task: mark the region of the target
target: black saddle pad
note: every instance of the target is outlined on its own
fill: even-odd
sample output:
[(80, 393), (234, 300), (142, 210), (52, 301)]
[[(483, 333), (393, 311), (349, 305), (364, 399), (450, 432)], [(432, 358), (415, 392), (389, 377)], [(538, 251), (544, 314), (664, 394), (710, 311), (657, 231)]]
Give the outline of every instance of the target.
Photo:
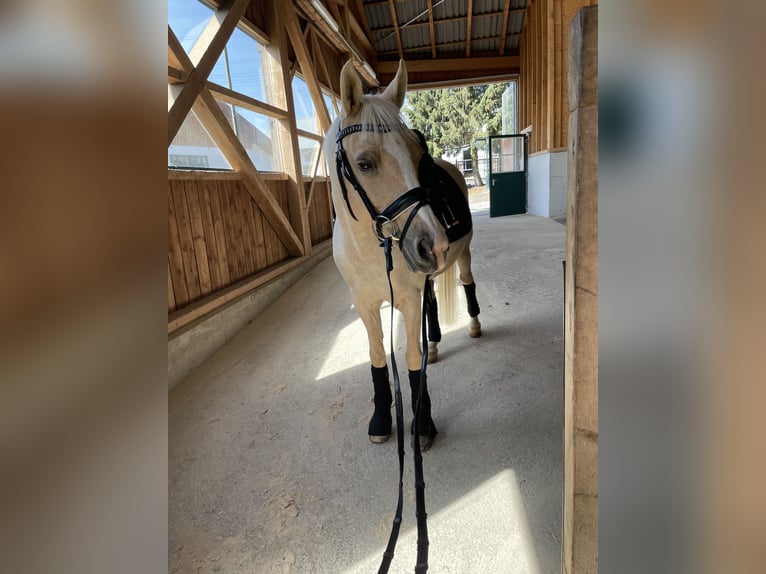
[(455, 180), (449, 175), (445, 169), (436, 164), (431, 156), (425, 153), (421, 159), (419, 169), (420, 185), (430, 191), (429, 201), (433, 211), (443, 226), (450, 243), (452, 243), (468, 234), (472, 229), (472, 222), (468, 200)]

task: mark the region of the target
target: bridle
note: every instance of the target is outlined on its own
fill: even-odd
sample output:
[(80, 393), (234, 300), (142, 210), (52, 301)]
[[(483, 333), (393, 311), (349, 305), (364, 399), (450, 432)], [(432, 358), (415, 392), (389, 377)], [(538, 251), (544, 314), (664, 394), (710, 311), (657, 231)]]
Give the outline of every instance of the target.
[[(388, 237), (402, 245), (408, 229), (419, 209), (430, 203), (431, 199), (430, 190), (422, 186), (415, 187), (407, 191), (395, 199), (379, 213), (353, 171), (344, 148), (342, 140), (348, 135), (365, 131), (372, 132), (389, 133), (393, 131), (388, 125), (354, 124), (340, 130), (336, 138), (336, 169), (341, 188), (343, 198), (352, 217), (358, 221), (349, 201), (346, 180), (350, 183), (362, 201), (373, 222), (373, 229), (376, 236), (381, 242)], [(409, 214), (403, 226), (399, 229), (395, 221), (409, 210)], [(426, 157), (432, 161), (426, 150), (421, 158), (420, 162), (428, 161)]]
[[(392, 561), (402, 520), (403, 498), (404, 447), (404, 420), (400, 382), (394, 352), (393, 330), (394, 294), (390, 274), (393, 268), (392, 242), (399, 241), (400, 249), (412, 221), (419, 209), (431, 202), (430, 190), (420, 185), (409, 190), (391, 202), (382, 212), (378, 212), (352, 170), (342, 142), (347, 135), (364, 131), (392, 132), (391, 128), (385, 125), (355, 124), (340, 130), (336, 139), (336, 168), (343, 197), (352, 217), (358, 221), (350, 205), (345, 180), (349, 181), (358, 194), (372, 219), (374, 232), (384, 250), (390, 295), (391, 321), (390, 342), (397, 427), (397, 448), (399, 463), (399, 482), (397, 506), (388, 543), (377, 574), (387, 574)], [(416, 573), (425, 573), (428, 568), (428, 550), (427, 515), (425, 509), (425, 485), (423, 475), (419, 419), (423, 390), (426, 379), (427, 349), (426, 318), (432, 300), (424, 295), (421, 320), (422, 354), (418, 395), (415, 408), (413, 430), (413, 452), (416, 495), (417, 545)], [(423, 171), (424, 161), (434, 163), (425, 146), (425, 140), (420, 132), (416, 132), (424, 149), (420, 162), (419, 173)], [(397, 225), (396, 220), (409, 210), (409, 214), (400, 231)], [(429, 288), (430, 275), (426, 275), (423, 293)]]

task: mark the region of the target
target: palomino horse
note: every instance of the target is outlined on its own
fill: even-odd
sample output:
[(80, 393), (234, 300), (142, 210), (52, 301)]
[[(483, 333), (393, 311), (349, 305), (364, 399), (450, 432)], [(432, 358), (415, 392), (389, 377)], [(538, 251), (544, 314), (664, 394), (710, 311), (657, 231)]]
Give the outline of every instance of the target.
[(334, 259), (351, 292), (354, 305), (367, 330), (374, 392), (374, 412), (367, 431), (373, 443), (385, 442), (392, 433), (392, 398), (380, 316), (381, 303), (391, 300), (384, 253), (381, 247), (385, 239), (398, 248), (389, 249), (393, 265), (390, 276), (395, 308), (403, 315), (407, 338), (406, 359), (412, 396), (413, 411), (417, 416), (424, 450), (430, 447), (437, 431), (432, 419), (427, 388), (423, 385), (419, 410), (414, 409), (419, 390), (422, 353), (418, 343), (421, 326), (421, 296), (426, 297), (434, 303), (428, 315), (429, 344), (428, 361), (435, 362), (440, 336), (433, 284), (425, 276), (438, 277), (442, 307), (446, 319), (454, 308), (455, 274), (452, 265), (457, 263), (460, 279), (465, 289), (470, 319), (469, 333), (473, 338), (481, 335), (469, 247), (472, 231), (465, 181), (458, 170), (442, 160), (433, 160), (426, 150), (422, 135), (407, 128), (400, 113), (407, 86), (406, 67), (403, 60), (393, 81), (381, 95), (364, 95), (361, 81), (349, 61), (341, 71), (342, 112), (330, 128), (324, 142), (325, 158), (335, 158), (335, 166), (331, 166), (332, 197), (336, 215), (333, 239)]

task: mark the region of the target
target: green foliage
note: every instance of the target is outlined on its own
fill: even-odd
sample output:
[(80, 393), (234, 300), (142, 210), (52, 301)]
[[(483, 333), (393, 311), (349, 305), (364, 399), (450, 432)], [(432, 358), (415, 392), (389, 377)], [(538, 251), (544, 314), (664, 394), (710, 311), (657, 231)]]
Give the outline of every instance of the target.
[(466, 87), (415, 91), (408, 94), (407, 103), (404, 112), (409, 120), (411, 127), (419, 129), (426, 136), (432, 155), (439, 157), (445, 150), (454, 150), (468, 144), (475, 159), (474, 141), (489, 135), (497, 135), (501, 133), (502, 117), (502, 95), (509, 83), (501, 83)]

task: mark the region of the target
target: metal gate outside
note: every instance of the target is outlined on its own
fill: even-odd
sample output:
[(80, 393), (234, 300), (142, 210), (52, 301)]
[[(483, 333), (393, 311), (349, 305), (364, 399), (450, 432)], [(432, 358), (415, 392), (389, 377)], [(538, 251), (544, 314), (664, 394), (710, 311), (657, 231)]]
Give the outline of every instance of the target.
[(523, 134), (489, 136), (489, 177), (490, 217), (494, 217), (527, 213), (527, 137)]

